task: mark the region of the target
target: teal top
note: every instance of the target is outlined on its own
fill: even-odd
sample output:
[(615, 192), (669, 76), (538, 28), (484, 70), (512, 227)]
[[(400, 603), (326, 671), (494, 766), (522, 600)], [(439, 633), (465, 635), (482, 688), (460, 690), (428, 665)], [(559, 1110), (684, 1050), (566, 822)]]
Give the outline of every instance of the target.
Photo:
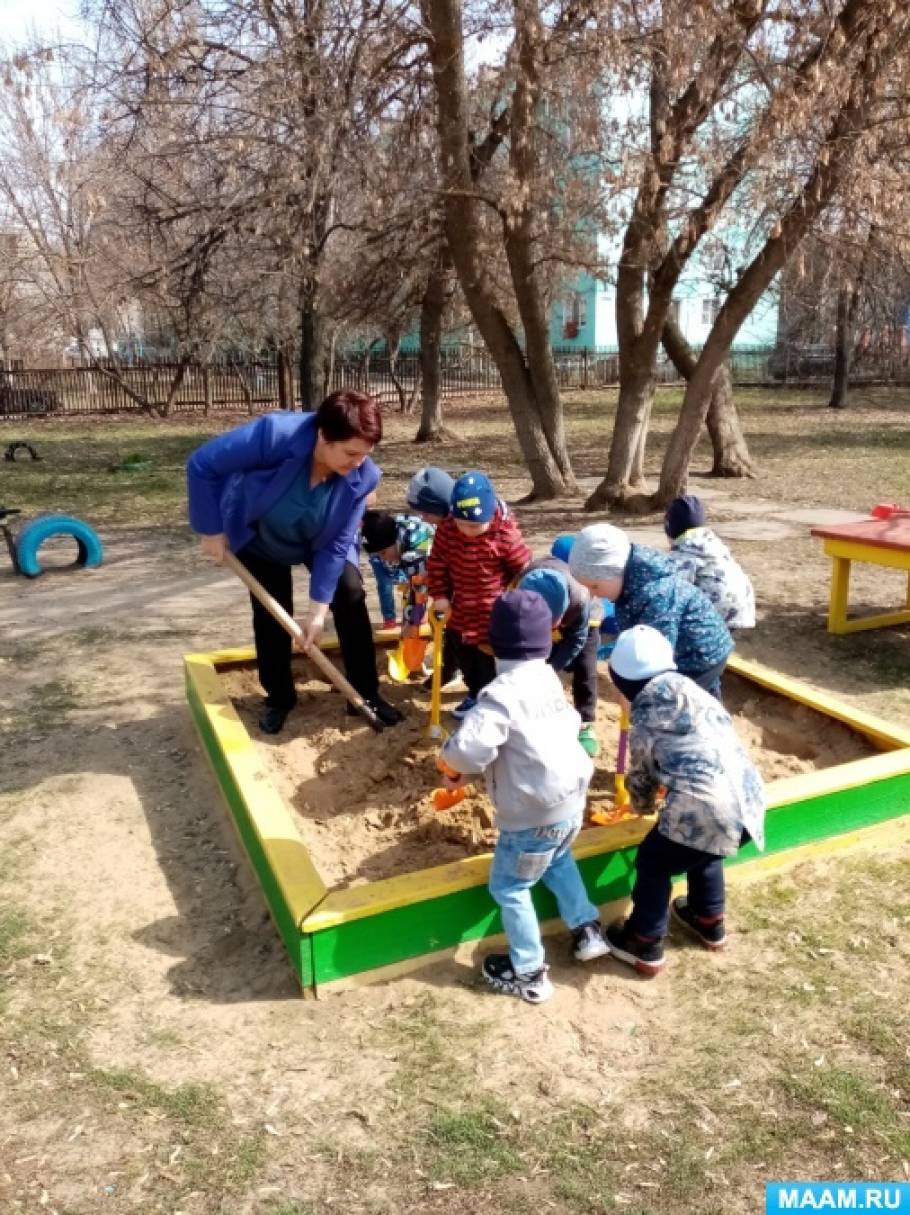
[(330, 499), (336, 479), (334, 475), (314, 486), (310, 486), (311, 464), (309, 460), (302, 472), (272, 507), (257, 523), (257, 535), (249, 546), (256, 555), (283, 565), (311, 564), (313, 550), (313, 542), (325, 525)]

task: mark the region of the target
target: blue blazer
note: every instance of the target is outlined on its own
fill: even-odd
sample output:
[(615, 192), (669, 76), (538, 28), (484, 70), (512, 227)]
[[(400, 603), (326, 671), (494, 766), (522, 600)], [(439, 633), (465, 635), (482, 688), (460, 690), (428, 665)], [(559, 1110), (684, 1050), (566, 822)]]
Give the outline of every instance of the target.
[[(256, 522), (274, 506), (305, 468), (316, 442), (317, 432), (314, 413), (278, 412), (261, 415), (249, 423), (212, 439), (194, 451), (187, 462), (189, 521), (194, 530), (205, 535), (226, 534), (231, 552), (238, 553), (256, 536)], [(334, 479), (323, 529), (314, 540), (309, 597), (317, 602), (330, 603), (346, 561), (359, 562), (357, 535), (367, 498), (380, 482), (381, 472), (369, 457), (357, 470)]]

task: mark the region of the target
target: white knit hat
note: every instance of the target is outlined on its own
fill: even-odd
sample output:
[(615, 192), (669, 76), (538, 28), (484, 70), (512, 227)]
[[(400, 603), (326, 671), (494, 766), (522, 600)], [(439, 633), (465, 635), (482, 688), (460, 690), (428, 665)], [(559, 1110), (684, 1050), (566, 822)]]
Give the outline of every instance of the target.
[(619, 634), (609, 661), (609, 668), (621, 678), (633, 681), (645, 680), (662, 673), (676, 669), (671, 642), (655, 629), (645, 625), (636, 625)]
[(577, 537), (569, 555), (569, 567), (573, 576), (594, 581), (621, 576), (629, 559), (631, 544), (624, 532), (613, 525), (603, 523), (590, 525), (581, 530)]

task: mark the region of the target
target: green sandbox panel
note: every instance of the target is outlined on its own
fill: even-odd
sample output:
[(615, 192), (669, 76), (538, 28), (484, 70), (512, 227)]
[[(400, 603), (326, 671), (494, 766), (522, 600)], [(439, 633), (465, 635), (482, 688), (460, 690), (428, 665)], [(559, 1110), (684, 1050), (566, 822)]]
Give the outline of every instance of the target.
[[(314, 979), (316, 986), (502, 932), (499, 911), (484, 885), (343, 923), (312, 935)], [(726, 863), (735, 864), (868, 827), (910, 812), (910, 773), (867, 785), (848, 789), (771, 809), (766, 820), (766, 849), (762, 855), (751, 842)], [(582, 859), (579, 866), (591, 900), (599, 905), (628, 897), (633, 883), (636, 847), (630, 847)], [(554, 898), (541, 883), (532, 892), (533, 903), (541, 920), (555, 918), (558, 914)]]
[(299, 926), (291, 914), (249, 818), (244, 798), (222, 753), (203, 707), (200, 703), (192, 683), (187, 680), (188, 700), (200, 735), (246, 852), (262, 887), (271, 914), (288, 954), (300, 985), (306, 989), (314, 982), (312, 960), (312, 937), (301, 935)]

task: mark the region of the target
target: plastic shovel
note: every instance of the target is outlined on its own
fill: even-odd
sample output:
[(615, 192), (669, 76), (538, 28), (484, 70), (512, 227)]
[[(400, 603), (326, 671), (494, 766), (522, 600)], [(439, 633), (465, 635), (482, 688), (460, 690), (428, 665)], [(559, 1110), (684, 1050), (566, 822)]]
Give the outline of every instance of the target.
[(596, 825), (605, 826), (618, 822), (629, 812), (630, 798), (625, 782), (625, 777), (628, 743), (629, 719), (627, 711), (622, 711), (620, 718), (620, 730), (617, 755), (615, 781), (614, 807), (612, 811), (597, 811), (591, 814), (591, 822)]
[(380, 733), (384, 726), (371, 707), (324, 653), (315, 644), (304, 650), (302, 645), (303, 631), (300, 626), (277, 601), (231, 552), (227, 552), (223, 559), (223, 565), (234, 572), (254, 596), (289, 634), (297, 646), (330, 684), (341, 693), (360, 715), (364, 717), (375, 732)]
[(387, 661), (389, 677), (395, 682), (402, 684), (408, 682), (410, 671), (406, 661), (404, 648), (405, 640), (400, 640), (398, 646), (393, 650), (389, 650)]
[(448, 734), (441, 725), (441, 698), (444, 631), (444, 620), (435, 613), (430, 612), (430, 623), (433, 639), (430, 714), (425, 733), (429, 737), (443, 742)]

